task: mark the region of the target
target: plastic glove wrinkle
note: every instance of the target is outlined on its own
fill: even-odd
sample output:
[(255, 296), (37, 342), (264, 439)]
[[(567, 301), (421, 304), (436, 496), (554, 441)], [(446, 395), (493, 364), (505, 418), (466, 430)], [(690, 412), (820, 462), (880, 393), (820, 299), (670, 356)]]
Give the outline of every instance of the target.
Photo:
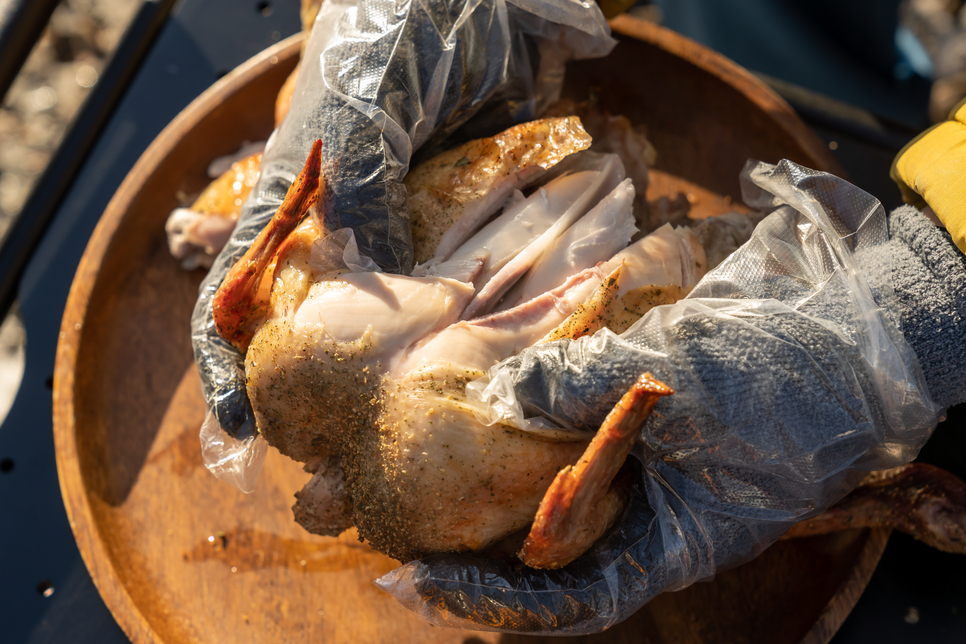
[[(851, 490), (867, 472), (911, 459), (930, 435), (940, 410), (930, 399), (916, 356), (884, 308), (894, 302), (891, 284), (880, 276), (867, 277), (856, 258), (871, 252), (889, 260), (884, 211), (874, 199), (836, 178), (783, 162), (777, 166), (753, 165), (745, 178), (752, 182), (751, 201), (778, 209), (760, 224), (751, 241), (705, 278), (684, 301), (657, 308), (620, 337), (606, 331), (574, 341), (560, 341), (531, 348), (491, 369), (488, 377), (508, 377), (523, 413), (541, 415), (562, 426), (596, 427), (619, 396), (638, 374), (648, 370), (678, 392), (658, 404), (642, 435), (644, 467), (623, 521), (588, 552), (552, 578), (544, 571), (511, 571), (509, 590), (492, 578), (477, 601), (453, 606), (447, 600), (463, 590), (458, 582), (444, 578), (456, 565), (473, 566), (478, 559), (457, 556), (406, 565), (412, 574), (409, 595), (403, 601), (436, 623), (570, 634), (596, 632), (625, 618), (660, 592), (681, 588), (756, 557), (795, 522), (824, 510)], [(566, 577), (571, 585), (537, 594), (529, 590)]]

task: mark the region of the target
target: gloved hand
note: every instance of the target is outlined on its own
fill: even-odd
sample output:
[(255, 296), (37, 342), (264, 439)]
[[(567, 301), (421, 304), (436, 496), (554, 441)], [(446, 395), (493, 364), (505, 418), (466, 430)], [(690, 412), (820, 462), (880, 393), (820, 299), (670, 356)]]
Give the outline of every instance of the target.
[[(542, 103), (556, 99), (565, 57), (605, 56), (613, 46), (605, 20), (595, 5), (569, 0), (465, 0), (393, 2), (389, 0), (329, 0), (323, 4), (306, 49), (290, 113), (269, 140), (262, 161), (260, 180), (244, 207), (234, 234), (202, 283), (191, 321), (193, 349), (213, 422), (204, 441), (206, 464), (219, 475), (233, 468), (230, 461), (247, 452), (257, 432), (247, 396), (242, 354), (217, 334), (212, 318), (212, 298), (230, 268), (244, 253), (275, 212), (316, 139), (323, 139), (323, 167), (327, 188), (323, 207), (326, 229), (351, 228), (360, 251), (387, 272), (409, 273), (413, 260), (405, 191), (402, 181), (415, 151), (451, 134), (477, 112), (482, 112), (474, 122), (512, 123), (533, 118)], [(243, 443), (241, 447), (221, 434), (217, 426)], [(539, 51), (542, 60), (531, 60), (531, 51)], [(240, 478), (229, 472), (227, 476), (238, 484)]]
[[(883, 214), (830, 178), (787, 167), (783, 171), (801, 185), (819, 183), (816, 196), (829, 216), (802, 205), (812, 218), (783, 209), (760, 234), (755, 262), (734, 261), (697, 298), (650, 316), (648, 323), (621, 339), (605, 333), (591, 339), (530, 349), (501, 367), (516, 387), (521, 411), (593, 429), (636, 376), (650, 370), (679, 391), (658, 409), (635, 455), (641, 463), (641, 477), (621, 522), (586, 554), (558, 572), (519, 570), (481, 556), (443, 555), (406, 565), (380, 583), (425, 618), (446, 624), (519, 631), (591, 632), (621, 620), (659, 592), (678, 588), (754, 557), (795, 521), (823, 510), (856, 484), (866, 470), (910, 460), (929, 433), (937, 417), (912, 352), (880, 307), (899, 312), (894, 295), (887, 251), (905, 257), (886, 240)], [(331, 29), (314, 34), (305, 58), (324, 63), (299, 81), (295, 96), (320, 96), (307, 106), (296, 97), (294, 113), (273, 136), (263, 160), (263, 175), (232, 239), (203, 285), (192, 323), (195, 350), (208, 402), (223, 427), (243, 438), (254, 435), (240, 355), (217, 335), (211, 322), (211, 299), (222, 278), (276, 209), (314, 138), (323, 136), (326, 180), (332, 188), (325, 209), (328, 229), (351, 227), (361, 250), (386, 270), (406, 272), (412, 259), (399, 184), (415, 148), (453, 130), (489, 98), (514, 92), (510, 79), (533, 76), (519, 34), (537, 34), (548, 24), (499, 1), (409, 4), (404, 16), (388, 11), (389, 3), (364, 0), (340, 22), (325, 12), (342, 12), (347, 4), (329, 0), (320, 17)], [(568, 25), (587, 8), (566, 0), (552, 6), (526, 0), (508, 1)], [(876, 266), (875, 279), (865, 284), (857, 268), (864, 261)], [(606, 49), (599, 38), (585, 40), (585, 53)], [(372, 34), (371, 12), (390, 19)], [(372, 70), (421, 70), (417, 75), (368, 72)], [(837, 230), (860, 231), (839, 241)], [(510, 43), (496, 36), (514, 33)], [(356, 70), (339, 67), (355, 60)]]
[[(526, 632), (584, 633), (602, 630), (624, 619), (660, 592), (679, 589), (754, 558), (796, 522), (823, 511), (852, 489), (868, 472), (910, 461), (929, 436), (943, 407), (966, 399), (966, 324), (966, 264), (947, 237), (909, 206), (893, 213), (888, 222), (879, 202), (840, 179), (783, 162), (776, 167), (763, 164), (746, 172), (745, 203), (766, 209), (781, 206), (761, 223), (750, 241), (704, 279), (684, 301), (656, 309), (621, 337), (604, 331), (595, 336), (534, 346), (493, 368), (478, 398), (505, 417), (541, 416), (564, 427), (595, 428), (636, 376), (648, 370), (677, 391), (658, 403), (635, 451), (640, 472), (629, 506), (616, 527), (570, 565), (552, 572), (516, 567), (480, 556), (440, 555), (407, 564), (376, 582), (423, 618), (442, 625)], [(516, 399), (492, 400), (489, 393), (510, 390)]]

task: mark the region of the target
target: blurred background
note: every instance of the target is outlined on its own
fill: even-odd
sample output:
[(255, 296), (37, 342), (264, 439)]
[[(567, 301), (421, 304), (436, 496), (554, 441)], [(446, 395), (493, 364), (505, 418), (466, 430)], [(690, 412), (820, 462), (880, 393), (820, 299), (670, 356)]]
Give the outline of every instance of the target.
[[(50, 21), (0, 106), (0, 238), (20, 212), (36, 181), (44, 170), (86, 96), (97, 83), (100, 74), (136, 12), (142, 0), (63, 0), (54, 11)], [(0, 325), (0, 422), (13, 403), (24, 368), (24, 348), (26, 336), (15, 309)], [(19, 5), (30, 0), (0, 0), (0, 32)]]

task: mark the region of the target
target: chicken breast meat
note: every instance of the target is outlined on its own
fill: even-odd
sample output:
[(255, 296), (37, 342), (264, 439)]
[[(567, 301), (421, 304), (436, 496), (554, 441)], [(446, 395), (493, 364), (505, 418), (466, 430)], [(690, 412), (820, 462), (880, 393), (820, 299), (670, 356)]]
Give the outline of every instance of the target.
[[(633, 243), (635, 190), (618, 155), (580, 152), (590, 141), (576, 117), (563, 117), (530, 123), (427, 162), (431, 169), (412, 171), (407, 187), (416, 198), (413, 227), (424, 230), (417, 245), (424, 262), (412, 275), (351, 271), (352, 234), (327, 229), (324, 213), (304, 217), (325, 187), (317, 168), (319, 153), (317, 145), (272, 223), (224, 281), (215, 302), (215, 320), (221, 334), (245, 350), (248, 390), (260, 433), (286, 456), (316, 466), (316, 475), (299, 495), (295, 510), (301, 524), (316, 533), (336, 534), (351, 524), (376, 549), (404, 561), (433, 553), (484, 549), (539, 521), (540, 553), (524, 560), (536, 567), (558, 567), (580, 555), (619, 514), (623, 506), (615, 476), (657, 397), (671, 392), (659, 383), (637, 383), (610, 423), (605, 447), (590, 431), (527, 431), (503, 424), (484, 424), (466, 397), (466, 384), (485, 375), (490, 366), (538, 342), (608, 325), (624, 329), (654, 304), (685, 295), (706, 271), (705, 253), (690, 229), (661, 228)], [(490, 156), (463, 153), (500, 148), (500, 199), (457, 198), (447, 192), (495, 163)], [(588, 517), (604, 498), (606, 507), (592, 532), (555, 525), (549, 507), (562, 516)], [(542, 185), (520, 192), (539, 175)]]

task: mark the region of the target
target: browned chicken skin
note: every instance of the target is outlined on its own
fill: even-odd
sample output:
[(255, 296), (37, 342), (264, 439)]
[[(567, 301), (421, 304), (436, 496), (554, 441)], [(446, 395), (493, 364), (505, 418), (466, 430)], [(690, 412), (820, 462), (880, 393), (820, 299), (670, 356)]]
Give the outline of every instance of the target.
[[(322, 534), (334, 534), (351, 523), (375, 549), (405, 561), (436, 552), (482, 550), (531, 525), (556, 473), (575, 464), (588, 446), (587, 434), (483, 424), (467, 399), (466, 384), (485, 375), (487, 368), (558, 329), (557, 335), (587, 324), (563, 324), (574, 312), (592, 310), (585, 305), (602, 283), (612, 284), (609, 300), (655, 285), (673, 285), (683, 296), (704, 272), (705, 258), (692, 233), (667, 227), (632, 245), (561, 273), (561, 285), (503, 311), (459, 321), (478, 285), (439, 275), (410, 276), (320, 267), (315, 256), (321, 242), (332, 238), (312, 216), (299, 223), (318, 191), (315, 150), (272, 223), (225, 280), (215, 299), (215, 320), (221, 334), (245, 350), (249, 394), (259, 429), (269, 443), (297, 461), (323, 463), (310, 484), (300, 493), (295, 510), (302, 525)], [(580, 554), (608, 527), (624, 505), (618, 492), (607, 492), (651, 406), (654, 390), (642, 385), (629, 394), (637, 402), (620, 411), (574, 476), (580, 481), (572, 507), (575, 524), (587, 518), (586, 509), (600, 496), (611, 508), (591, 531), (546, 536), (545, 543), (558, 542), (572, 557)], [(585, 194), (601, 194), (600, 207), (622, 210), (621, 217), (632, 218), (633, 187), (611, 165), (578, 169), (554, 179), (527, 199), (541, 208), (560, 202), (566, 215), (593, 220), (596, 209)], [(547, 121), (512, 128), (513, 144), (525, 146), (531, 133), (539, 144), (559, 147), (539, 154), (561, 157), (586, 145), (547, 137)], [(503, 157), (507, 172), (530, 169), (529, 155)], [(475, 172), (474, 162), (455, 160), (448, 172)], [(569, 130), (580, 131), (579, 120), (562, 119), (556, 123)], [(606, 301), (593, 305), (594, 316), (606, 316)], [(483, 264), (494, 257), (494, 246), (489, 246)]]
[(179, 208), (171, 213), (165, 227), (172, 255), (181, 260), (184, 267), (189, 270), (201, 266), (210, 266), (213, 259), (226, 243), (234, 229), (244, 202), (259, 178), (262, 153), (258, 152), (233, 162), (230, 167), (207, 186), (189, 208)]

